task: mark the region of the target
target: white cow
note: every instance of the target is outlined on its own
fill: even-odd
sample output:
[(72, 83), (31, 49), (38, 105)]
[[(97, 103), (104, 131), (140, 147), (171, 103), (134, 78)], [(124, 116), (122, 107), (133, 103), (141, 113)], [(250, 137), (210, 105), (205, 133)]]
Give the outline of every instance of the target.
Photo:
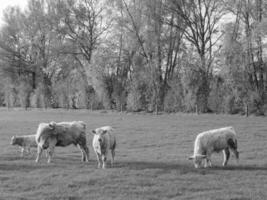
[(197, 168), (201, 167), (202, 163), (202, 162), (205, 158), (205, 163), (204, 167), (210, 166), (211, 167), (212, 166), (211, 161), (211, 156), (213, 152), (218, 152), (222, 151), (224, 156), (223, 165), (224, 166), (226, 166), (230, 156), (230, 149), (234, 154), (235, 155), (237, 162), (239, 157), (239, 153), (237, 150), (237, 142), (236, 135), (235, 131), (233, 127), (226, 127), (224, 128), (223, 128), (211, 130), (198, 134), (195, 140), (194, 147), (194, 152), (193, 156), (189, 157), (189, 159), (194, 161), (195, 168)]
[(25, 152), (30, 153), (30, 151), (31, 147), (35, 147), (36, 149), (37, 145), (37, 144), (35, 140), (35, 135), (23, 135), (21, 136), (12, 136), (11, 139), (11, 143), (9, 144), (14, 145), (18, 145), (21, 149), (21, 157), (23, 157), (24, 153)]
[(106, 168), (106, 164), (107, 156), (110, 149), (111, 153), (111, 166), (113, 166), (114, 162), (115, 153), (116, 143), (116, 139), (112, 132), (113, 130), (114, 129), (110, 126), (105, 126), (92, 130), (92, 132), (94, 135), (92, 144), (97, 157), (98, 164), (98, 168), (101, 168), (101, 160), (103, 164), (102, 167), (103, 169)]
[(44, 149), (48, 149), (48, 163), (50, 163), (54, 150), (56, 146), (64, 147), (72, 144), (77, 145), (80, 149), (82, 153), (82, 161), (87, 161), (88, 163), (89, 157), (89, 150), (86, 144), (86, 125), (84, 122), (80, 121), (75, 121), (71, 122), (63, 122), (55, 123), (57, 122), (44, 123), (40, 123), (37, 130), (36, 137), (36, 141), (38, 146), (37, 149), (38, 153), (37, 155), (36, 162), (39, 162), (40, 157)]

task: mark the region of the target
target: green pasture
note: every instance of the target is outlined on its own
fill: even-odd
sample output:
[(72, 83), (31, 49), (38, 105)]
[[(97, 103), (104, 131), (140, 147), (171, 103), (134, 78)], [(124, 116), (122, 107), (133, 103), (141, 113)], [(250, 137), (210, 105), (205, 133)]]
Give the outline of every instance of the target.
[[(164, 114), (160, 115), (107, 112), (92, 112), (85, 110), (34, 110), (30, 111), (18, 110), (2, 110), (0, 112), (0, 199), (14, 199), (18, 200), (55, 199), (77, 200), (81, 199), (100, 200), (133, 200), (142, 199), (146, 200), (183, 199), (201, 199), (205, 200), (224, 199), (246, 200), (251, 199), (267, 199), (267, 118), (259, 117), (245, 117), (238, 115), (221, 115), (209, 114), (205, 115), (185, 114)], [(35, 151), (21, 159), (18, 147), (9, 145), (11, 136), (16, 135), (34, 134), (40, 122), (61, 121), (72, 121), (81, 120), (87, 124), (87, 135), (90, 152), (90, 163), (82, 163), (79, 149), (74, 146), (63, 148), (56, 148), (54, 157), (51, 164), (47, 164), (44, 154), (40, 163), (35, 163)], [(234, 126), (237, 133), (240, 160), (238, 164), (232, 156), (229, 161), (229, 165), (225, 168), (221, 167), (222, 161), (222, 154), (214, 154), (212, 158), (214, 167), (206, 169), (194, 169), (193, 164), (187, 159), (193, 152), (194, 139), (199, 132), (225, 126)], [(117, 147), (114, 168), (109, 168), (105, 170), (97, 169), (96, 157), (91, 146), (92, 136), (89, 130), (106, 125), (114, 126), (117, 139)]]

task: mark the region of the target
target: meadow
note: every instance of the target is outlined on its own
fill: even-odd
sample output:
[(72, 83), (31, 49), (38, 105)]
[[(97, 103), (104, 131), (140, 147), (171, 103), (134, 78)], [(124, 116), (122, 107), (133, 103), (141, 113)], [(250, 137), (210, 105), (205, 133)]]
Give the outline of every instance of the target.
[[(84, 110), (77, 111), (69, 110), (34, 110), (30, 111), (1, 109), (0, 114), (0, 199), (33, 200), (39, 199), (50, 200), (58, 199), (75, 200), (85, 199), (96, 200), (131, 200), (146, 199), (150, 200), (185, 199), (222, 200), (231, 199), (236, 200), (267, 199), (267, 117), (246, 117), (238, 115), (225, 115), (205, 114), (201, 115), (189, 114), (164, 114), (160, 115), (107, 112), (92, 112)], [(9, 144), (12, 135), (35, 134), (39, 122), (62, 121), (72, 121), (75, 120), (83, 120), (87, 125), (87, 135), (90, 152), (90, 163), (82, 163), (79, 149), (74, 146), (63, 148), (56, 148), (54, 157), (51, 164), (47, 164), (44, 154), (40, 163), (34, 163), (35, 155), (28, 155), (21, 159), (18, 147)], [(191, 161), (187, 159), (193, 152), (193, 142), (198, 133), (206, 130), (233, 125), (237, 133), (240, 156), (239, 163), (231, 156), (227, 167), (222, 167), (222, 154), (213, 154), (212, 159), (214, 167), (205, 169), (195, 169)], [(104, 125), (110, 125), (114, 127), (118, 145), (116, 150), (115, 167), (104, 170), (97, 168), (96, 157), (91, 146), (92, 136), (90, 130)]]

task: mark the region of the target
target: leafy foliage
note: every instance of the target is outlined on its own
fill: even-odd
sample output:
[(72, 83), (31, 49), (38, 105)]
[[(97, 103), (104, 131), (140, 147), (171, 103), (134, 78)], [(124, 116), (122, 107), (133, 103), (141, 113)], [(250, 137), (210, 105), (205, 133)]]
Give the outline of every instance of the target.
[[(4, 18), (5, 22), (0, 31), (0, 69), (3, 86), (0, 90), (1, 99), (0, 103), (7, 106), (68, 108), (107, 109), (156, 112), (160, 111), (173, 112), (201, 112), (250, 113), (264, 114), (267, 100), (267, 74), (265, 56), (266, 47), (264, 43), (266, 36), (266, 2), (260, 0), (244, 1), (232, 1), (194, 0), (189, 1), (167, 0), (138, 0), (134, 1), (120, 0), (77, 0), (29, 0), (27, 9), (22, 10), (17, 7), (10, 7), (5, 10)], [(231, 22), (223, 22), (224, 16), (231, 16)], [(4, 82), (8, 80), (10, 84), (6, 86)]]

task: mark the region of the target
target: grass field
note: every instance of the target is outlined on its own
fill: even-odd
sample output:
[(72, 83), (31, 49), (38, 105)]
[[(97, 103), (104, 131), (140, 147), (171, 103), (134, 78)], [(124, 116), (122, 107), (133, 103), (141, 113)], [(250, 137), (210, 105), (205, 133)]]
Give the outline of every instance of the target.
[[(52, 110), (44, 111), (12, 111), (0, 110), (0, 199), (64, 199), (74, 200), (78, 199), (103, 200), (114, 199), (118, 200), (155, 199), (201, 199), (205, 200), (222, 199), (244, 200), (253, 199), (267, 199), (267, 118), (220, 115), (166, 114), (156, 116), (148, 114), (123, 114), (110, 112), (106, 113), (97, 112)], [(70, 121), (74, 120), (82, 120), (87, 123), (88, 139), (88, 144), (90, 151), (90, 163), (80, 163), (80, 152), (77, 147), (56, 148), (55, 156), (51, 164), (47, 164), (44, 155), (39, 164), (34, 163), (35, 155), (29, 155), (21, 159), (17, 147), (9, 144), (12, 135), (34, 134), (39, 122), (60, 121)], [(227, 167), (221, 167), (222, 155), (217, 153), (211, 157), (215, 168), (205, 169), (194, 169), (193, 164), (186, 158), (192, 154), (194, 138), (198, 133), (206, 130), (230, 125), (234, 126), (238, 135), (240, 158), (239, 165), (232, 156)], [(114, 168), (109, 168), (105, 170), (97, 169), (96, 157), (91, 146), (92, 135), (88, 131), (103, 125), (114, 125), (118, 144), (115, 158), (116, 162)]]

